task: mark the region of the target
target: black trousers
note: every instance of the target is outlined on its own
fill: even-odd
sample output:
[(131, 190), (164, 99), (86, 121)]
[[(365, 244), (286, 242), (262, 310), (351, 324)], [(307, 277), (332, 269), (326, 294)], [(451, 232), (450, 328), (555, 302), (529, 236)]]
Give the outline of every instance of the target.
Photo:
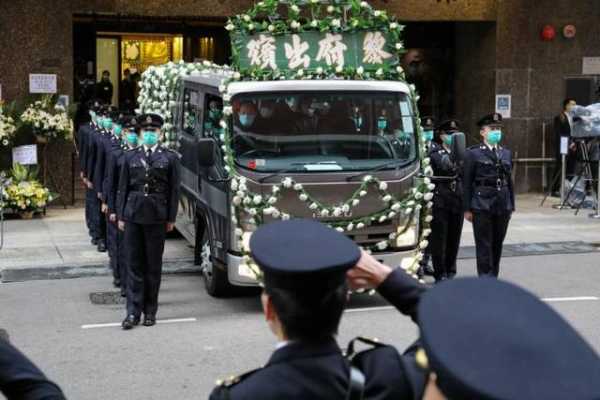
[(88, 189), (86, 189), (85, 198), (85, 216), (86, 224), (90, 237), (97, 239), (95, 221), (93, 217), (93, 208), (96, 200), (94, 200), (95, 196), (95, 191)]
[(122, 292), (126, 292), (128, 277), (129, 273), (128, 272), (126, 256), (125, 236), (123, 231), (117, 229), (117, 266), (119, 270), (119, 275), (121, 284), (121, 288)]
[(114, 279), (120, 280), (121, 278), (119, 266), (118, 249), (118, 229), (117, 222), (112, 222), (107, 218), (106, 225), (107, 223), (107, 239), (106, 243), (108, 251), (110, 267), (112, 271)]
[(166, 235), (166, 224), (139, 224), (126, 222), (125, 233), (126, 258), (128, 267), (127, 300), (127, 314), (139, 317), (142, 312), (147, 316), (155, 317), (158, 307), (158, 298), (161, 280), (162, 266), (162, 260)]
[(456, 263), (460, 242), (464, 219), (464, 214), (461, 212), (457, 213), (447, 209), (434, 207), (433, 212), (433, 220), (431, 224), (431, 228), (430, 243), (428, 247), (431, 253), (434, 271), (434, 276), (437, 282), (443, 278), (453, 278), (456, 274)]
[(497, 214), (481, 211), (473, 211), (473, 228), (476, 247), (477, 267), (478, 275), (481, 276), (485, 275), (494, 277), (498, 277), (503, 244), (511, 216), (511, 213)]

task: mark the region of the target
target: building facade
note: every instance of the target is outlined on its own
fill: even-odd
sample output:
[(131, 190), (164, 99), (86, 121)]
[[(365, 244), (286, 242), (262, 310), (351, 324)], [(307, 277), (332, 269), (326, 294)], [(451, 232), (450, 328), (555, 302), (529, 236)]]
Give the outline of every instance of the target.
[[(374, 7), (385, 9), (406, 23), (405, 46), (409, 49), (404, 63), (409, 76), (416, 84), (422, 96), (420, 109), (436, 118), (455, 117), (461, 120), (471, 143), (479, 138), (475, 123), (482, 114), (494, 112), (497, 95), (509, 95), (511, 100), (510, 118), (506, 119), (505, 144), (513, 150), (516, 160), (516, 184), (519, 191), (539, 191), (550, 180), (552, 169), (540, 159), (554, 157), (554, 140), (551, 123), (566, 96), (575, 97), (582, 104), (599, 102), (598, 78), (593, 68), (584, 70), (584, 58), (592, 63), (600, 54), (600, 2), (595, 0), (427, 0), (372, 0)], [(113, 84), (117, 87), (125, 69), (142, 70), (152, 63), (171, 59), (178, 60), (210, 59), (220, 63), (226, 62), (229, 54), (228, 39), (224, 26), (227, 16), (242, 12), (253, 2), (246, 0), (147, 0), (143, 1), (121, 0), (23, 0), (17, 1), (1, 0), (0, 27), (0, 82), (3, 99), (8, 101), (28, 96), (28, 77), (30, 73), (49, 73), (58, 75), (58, 92), (76, 100), (80, 97), (77, 81), (83, 76), (91, 75), (96, 79), (104, 69), (110, 70)], [(72, 196), (73, 169), (64, 155), (72, 152), (72, 147), (50, 150), (49, 166), (61, 171), (58, 188), (69, 202)], [(542, 32), (548, 25), (554, 29), (555, 37), (542, 39)], [(118, 94), (114, 93), (113, 102), (118, 104)]]

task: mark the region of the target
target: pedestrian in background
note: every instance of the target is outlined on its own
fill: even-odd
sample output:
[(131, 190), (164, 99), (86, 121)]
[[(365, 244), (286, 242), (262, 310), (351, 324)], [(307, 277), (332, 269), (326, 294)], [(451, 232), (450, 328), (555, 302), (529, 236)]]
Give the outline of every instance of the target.
[(512, 179), (512, 156), (510, 150), (499, 146), (503, 136), (502, 116), (496, 113), (485, 116), (478, 123), (483, 142), (466, 150), (464, 169), (464, 218), (473, 223), (473, 228), (476, 247), (477, 269), (479, 275), (498, 277), (503, 244), (512, 213), (515, 209), (515, 203)]
[(96, 88), (96, 98), (100, 99), (104, 104), (110, 105), (112, 102), (113, 93), (114, 89), (113, 90), (113, 85), (110, 79), (110, 72), (107, 70), (103, 70), (101, 80), (97, 83)]
[[(561, 113), (554, 118), (555, 159), (554, 176), (559, 176), (561, 172), (562, 157), (561, 154), (561, 143), (563, 140), (567, 140), (568, 145), (566, 161), (566, 176), (572, 176), (575, 172), (577, 149), (576, 144), (571, 138), (571, 133), (573, 125), (573, 119), (571, 115), (571, 111), (577, 104), (575, 100), (571, 98), (568, 98), (563, 101), (563, 105)], [(552, 191), (555, 196), (561, 196), (558, 192), (560, 188), (560, 180), (556, 179)]]
[(174, 229), (179, 199), (180, 174), (179, 155), (163, 146), (160, 142), (161, 129), (164, 122), (161, 116), (154, 114), (140, 115), (140, 146), (136, 149), (128, 152), (120, 172), (117, 206), (117, 214), (119, 229), (124, 230), (124, 242), (126, 250), (126, 262), (128, 269), (127, 296), (127, 315), (122, 324), (122, 329), (129, 330), (139, 323), (141, 314), (144, 313), (144, 326), (153, 326), (156, 322), (156, 318), (162, 270), (162, 263), (166, 234)]

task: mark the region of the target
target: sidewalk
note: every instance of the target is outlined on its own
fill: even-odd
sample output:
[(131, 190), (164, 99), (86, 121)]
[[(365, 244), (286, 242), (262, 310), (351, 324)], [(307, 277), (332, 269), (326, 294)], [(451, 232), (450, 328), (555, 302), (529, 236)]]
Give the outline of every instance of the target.
[[(110, 272), (108, 266), (108, 253), (99, 253), (91, 243), (85, 225), (83, 208), (50, 208), (45, 217), (31, 220), (10, 219), (4, 221), (4, 246), (0, 251), (0, 281), (5, 282), (41, 279), (57, 279), (87, 276), (108, 275)], [(164, 273), (199, 271), (199, 267), (193, 265), (193, 250), (183, 238), (167, 239), (164, 258)]]
[[(79, 208), (65, 210), (61, 208), (48, 209), (48, 214), (45, 218), (26, 221), (17, 219), (5, 221), (4, 247), (0, 252), (0, 277), (2, 282), (42, 279), (68, 278), (109, 274), (107, 253), (98, 253), (90, 243), (83, 220), (83, 209)], [(517, 198), (517, 210), (511, 221), (506, 241), (505, 256), (542, 253), (594, 252), (600, 244), (600, 220), (588, 219), (589, 210), (581, 210), (577, 217), (572, 210), (557, 211), (551, 207), (559, 200), (549, 198), (543, 208), (539, 206), (542, 199), (541, 195), (524, 195)], [(199, 267), (193, 265), (193, 250), (183, 238), (168, 240), (166, 245), (164, 267), (166, 273), (199, 271)], [(465, 221), (460, 258), (474, 258), (472, 225)]]

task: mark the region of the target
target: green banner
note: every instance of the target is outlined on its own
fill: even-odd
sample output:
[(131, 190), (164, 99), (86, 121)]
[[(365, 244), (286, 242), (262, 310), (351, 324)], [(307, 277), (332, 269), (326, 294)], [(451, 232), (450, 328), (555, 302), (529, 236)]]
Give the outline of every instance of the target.
[(267, 34), (258, 34), (245, 38), (239, 49), (239, 64), (242, 69), (252, 68), (290, 70), (325, 68), (348, 67), (356, 68), (361, 67), (366, 71), (378, 69), (383, 65), (395, 64), (397, 60), (394, 49), (395, 44), (385, 32), (333, 33), (306, 32), (295, 34), (274, 36)]

